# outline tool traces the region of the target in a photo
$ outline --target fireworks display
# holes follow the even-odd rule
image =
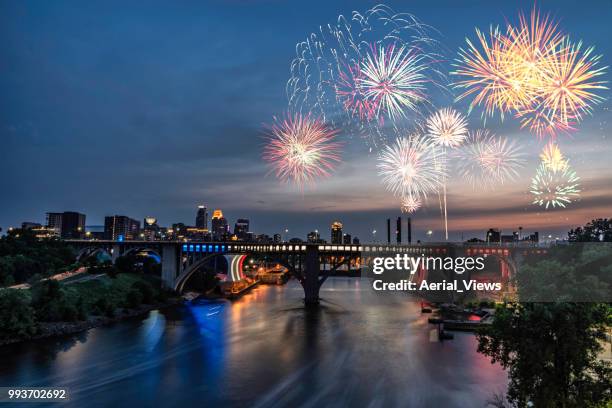
[[[415,134],[398,138],[395,143],[387,146],[381,152],[377,166],[386,188],[395,195],[402,197],[425,197],[428,193],[437,191],[446,175],[445,157],[440,149],[436,147],[432,140],[419,135]]]
[[[605,67],[598,67],[600,57],[595,55],[592,48],[582,49],[581,43],[575,44],[559,32],[557,25],[549,17],[542,17],[535,8],[530,19],[520,15],[518,27],[508,24],[505,33],[498,29],[491,29],[488,36],[477,29],[478,45],[467,39],[467,49],[461,49],[454,74],[460,77],[455,86],[463,91],[459,99],[472,97],[471,106],[484,105],[484,115],[492,115],[496,110],[503,115],[511,111],[521,122],[521,126],[540,136],[547,134],[554,136],[560,131],[572,131],[584,115],[592,110],[593,105],[604,100],[594,92],[603,89],[607,89],[599,77],[605,73]]]
[[[554,20],[534,9],[529,16],[520,15],[516,24],[508,22],[500,28],[492,26],[487,32],[476,29],[476,40],[467,39],[467,47],[460,49],[452,73],[455,83],[448,83],[438,62],[448,60],[437,51],[442,48],[430,33],[435,31],[410,14],[396,13],[387,6],[378,5],[362,13],[354,11],[350,17],[340,16],[335,24],[324,25],[296,46],[296,56],[290,67],[291,75],[286,87],[290,115],[272,125],[264,155],[278,178],[303,186],[331,173],[340,160],[340,137],[363,137],[371,153],[376,151],[378,173],[386,189],[399,198],[401,211],[410,214],[422,207],[429,193],[437,193],[446,236],[448,240],[447,188],[453,188],[453,182],[448,182],[450,163],[456,171],[452,174],[468,181],[474,188],[496,187],[517,178],[526,161],[519,140],[495,135],[489,130],[469,130],[466,116],[451,107],[439,108],[435,105],[458,89],[455,101],[465,99],[470,101],[469,114],[478,107],[485,119],[497,115],[514,118],[521,126],[539,137],[573,131],[603,98],[597,93],[606,87],[602,77],[607,67],[600,67],[600,59],[591,48],[570,40]],[[531,183],[532,202],[547,209],[567,206],[579,195],[578,178],[555,141],[551,140],[540,153],[541,163]],[[402,129],[416,129],[413,133]]]
[[[434,30],[422,23],[413,15],[406,13],[397,13],[385,5],[378,5],[363,13],[355,11],[350,17],[340,15],[335,24],[321,25],[319,31],[310,34],[306,40],[297,44],[295,57],[290,66],[291,76],[286,86],[290,110],[306,114],[311,113],[337,128],[345,130],[350,137],[359,137],[371,148],[378,148],[387,144],[387,133],[384,128],[388,124],[394,125],[399,120],[410,120],[422,117],[421,107],[428,104],[429,89],[435,87],[445,76],[438,62],[442,59],[436,52],[438,45],[431,35]]]
[[[329,175],[340,160],[340,143],[334,141],[338,131],[327,126],[322,120],[313,118],[309,115],[305,116],[296,114],[287,116],[282,121],[275,119],[268,137],[268,142],[265,147],[263,157],[271,165],[276,176],[283,181],[290,181],[302,186],[306,183],[312,182],[319,178]]]
[[[505,138],[497,136],[486,130],[478,130],[469,133],[465,145],[454,154],[457,159],[457,169],[460,176],[470,182],[473,187],[482,186],[494,186],[513,179],[518,176],[518,171],[525,163],[520,146],[514,142]]]
[[[544,162],[538,168],[536,174],[533,178],[531,184],[530,191],[534,198],[533,203],[545,207],[545,209],[559,207],[564,208],[579,196],[579,178],[567,163],[562,170],[552,172]]]
[[[446,108],[438,111],[431,115],[427,121],[427,125],[428,135],[433,138],[436,143],[441,146],[454,148],[459,146],[463,142],[467,135],[467,121],[463,116],[456,111],[450,108]]]

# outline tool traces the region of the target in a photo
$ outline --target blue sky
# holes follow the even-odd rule
[[[373,228],[382,232],[385,218],[399,215],[397,200],[384,191],[376,175],[375,158],[361,143],[348,142],[343,163],[333,177],[304,192],[278,183],[261,161],[262,125],[287,109],[285,87],[296,44],[324,24],[335,22],[339,14],[349,15],[354,9],[363,12],[377,2],[202,1],[158,2],[0,1],[0,136],[3,148],[0,152],[0,226],[5,228],[27,220],[43,222],[45,211],[78,210],[87,214],[89,225],[101,224],[105,215],[120,213],[139,219],[152,214],[163,224],[194,221],[196,204],[203,203],[210,208],[222,208],[232,224],[239,217],[250,217],[253,231],[272,233],[289,228],[290,235],[303,236],[312,228],[327,231],[332,220],[342,219],[346,230],[367,240]],[[524,144],[529,161],[519,180],[491,192],[473,191],[458,180],[449,187],[449,222],[453,237],[471,236],[495,225],[509,231],[520,223],[526,229],[557,234],[594,217],[612,216],[612,170],[610,140],[610,101],[605,101],[572,137],[562,137],[559,142],[583,180],[582,200],[566,210],[546,212],[529,204],[527,189],[542,144],[520,129],[516,120],[488,122],[490,129]],[[516,20],[519,10],[528,13],[534,3],[523,1],[417,1],[387,1],[395,11],[412,13],[441,32],[439,38],[452,59],[467,36],[473,37],[474,29]],[[537,6],[559,19],[563,31],[596,47],[604,65],[611,65],[612,45],[609,40],[612,1],[540,1]],[[440,232],[440,220],[437,200],[432,200],[412,218],[419,234],[428,229]],[[470,116],[470,126],[482,126],[479,114]]]

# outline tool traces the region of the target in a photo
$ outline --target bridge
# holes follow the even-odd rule
[[[238,242],[126,241],[96,240],[68,240],[69,244],[79,251],[79,260],[100,250],[109,253],[114,263],[118,257],[132,253],[144,251],[151,251],[157,254],[161,261],[161,279],[165,286],[181,292],[189,278],[206,263],[215,257],[223,256],[227,260],[229,277],[233,280],[238,280],[242,275],[245,256],[262,257],[285,266],[292,275],[296,277],[304,289],[306,304],[317,304],[319,300],[319,290],[327,278],[343,266],[359,269],[370,264],[373,257],[388,256],[405,253],[417,256],[476,256],[485,255],[494,257],[499,260],[502,278],[507,280],[514,272],[520,260],[524,255],[546,253],[546,248],[520,245],[429,243],[400,245],[374,244],[344,245],[300,243],[265,244]],[[425,271],[419,271],[419,278],[423,280]]]

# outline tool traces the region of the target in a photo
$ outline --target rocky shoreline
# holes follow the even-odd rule
[[[0,346],[19,343],[27,341],[60,336],[74,334],[105,325],[122,321],[131,318],[142,316],[154,310],[158,310],[183,303],[183,298],[172,298],[165,302],[150,305],[146,303],[134,309],[120,308],[116,310],[116,314],[112,317],[102,316],[89,316],[87,320],[83,321],[69,322],[41,322],[38,326],[38,333],[28,338],[15,338],[0,340]]]

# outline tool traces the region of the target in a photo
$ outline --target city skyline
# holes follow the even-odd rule
[[[345,228],[341,216],[331,220],[326,226],[314,228],[306,228],[307,233],[295,232],[286,227],[278,230],[255,230],[250,228],[251,219],[241,215],[235,219],[234,229],[231,228],[231,219],[226,218],[220,208],[212,208],[212,214],[208,213],[206,205],[195,205],[192,221],[175,221],[168,223],[163,223],[150,214],[140,218],[117,214],[104,216],[103,224],[85,223],[86,214],[73,211],[55,212],[47,212],[43,223],[36,220],[24,220],[14,226],[7,226],[3,233],[16,228],[44,227],[42,232],[48,232],[44,228],[55,231],[56,235],[64,237],[62,216],[79,217],[79,221],[71,221],[69,235],[78,231],[85,237],[89,238],[86,233],[104,233],[104,239],[155,240],[155,238],[146,236],[146,226],[154,226],[156,231],[162,228],[171,230],[180,224],[199,237],[190,239],[198,241],[205,229],[210,235],[208,239],[218,240],[230,240],[234,236],[240,240],[248,240],[246,233],[253,234],[251,238],[264,237],[275,240],[278,235],[284,242],[296,238],[307,241],[316,236],[316,240],[320,238],[329,243],[345,243],[344,240],[353,238],[360,242],[395,242],[408,243],[409,236],[411,242],[424,241],[445,241],[442,237],[437,239],[442,230],[436,233],[430,229],[413,228],[416,222],[412,214],[400,214],[395,218],[369,220],[370,224],[382,226],[370,229],[360,236],[352,229]],[[516,234],[528,236],[532,233],[538,234],[542,231],[523,225],[518,225],[511,228],[501,228],[494,225],[468,231],[461,231],[457,238],[447,240],[451,242],[462,242],[472,239],[488,240],[488,232],[496,230],[499,235],[511,236]],[[568,230],[557,233],[552,230],[545,231],[541,235],[542,241],[567,239]],[[219,235],[219,231],[229,232],[224,239]],[[411,232],[404,235],[403,230],[407,228],[409,222]],[[208,219],[210,215],[210,223],[201,224],[202,219]],[[215,219],[223,221],[215,225]],[[115,227],[117,222],[122,223],[120,227]],[[338,230],[339,234],[334,235],[334,230]],[[76,237],[65,236],[70,240]],[[115,232],[116,228],[123,232]],[[389,223],[393,222],[393,228]],[[139,219],[143,220],[142,225]]]
[[[41,221],[45,211],[73,210],[87,214],[89,225],[103,225],[104,215],[125,214],[138,219],[152,215],[165,225],[183,221],[192,224],[193,203],[205,201],[223,209],[227,219],[250,218],[254,230],[270,233],[287,230],[301,238],[314,229],[325,231],[336,218],[364,242],[374,229],[383,232],[385,220],[400,215],[398,200],[385,191],[376,172],[376,155],[355,137],[341,135],[345,144],[344,159],[333,176],[305,190],[279,183],[262,161],[263,125],[287,110],[285,86],[296,44],[323,24],[334,23],[339,15],[367,9],[373,4],[318,3],[309,10],[296,10],[289,4],[270,2],[254,4],[209,2],[178,5],[159,4],[143,15],[140,6],[124,6],[121,21],[115,20],[114,5],[59,2],[37,5],[26,3],[3,3],[1,17],[6,46],[1,50],[0,82],[6,91],[1,98],[0,134],[4,140],[0,168],[5,176],[0,181],[3,198],[0,208],[0,224],[4,229],[28,221]],[[468,238],[494,227],[510,232],[520,226],[539,233],[565,236],[568,230],[599,217],[609,217],[612,200],[612,165],[605,157],[612,155],[607,127],[611,117],[609,89],[601,93],[607,100],[580,124],[579,131],[571,136],[559,135],[558,142],[581,178],[581,198],[566,209],[545,210],[532,204],[528,189],[543,143],[519,127],[518,120],[493,118],[486,127],[524,145],[527,163],[515,182],[498,186],[492,191],[473,190],[468,184],[457,180],[448,186],[449,240]],[[455,7],[450,1],[405,3],[392,1],[387,4],[399,12],[410,12],[440,31],[450,62],[478,26],[482,29],[516,19],[518,12],[528,13],[532,5],[507,1],[497,4],[476,3]],[[559,19],[564,33],[595,47],[604,67],[612,64],[612,46],[607,39],[606,22],[612,19],[611,5],[576,9],[571,1],[542,1],[536,7]],[[430,229],[440,239],[442,226],[437,198],[432,195],[421,210],[412,215],[416,240]],[[479,112],[473,112],[468,118],[470,128],[483,127]],[[452,105],[466,113],[465,102]],[[439,106],[450,105],[453,100],[439,100]]]

